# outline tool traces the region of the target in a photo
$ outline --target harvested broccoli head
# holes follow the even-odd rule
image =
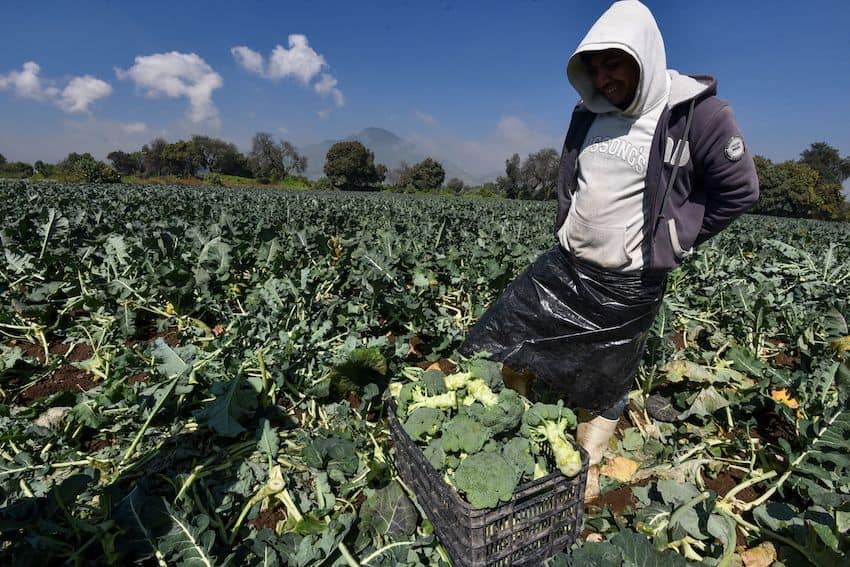
[[[559,402],[558,404],[548,404],[536,403],[523,414],[520,435],[537,443],[548,442],[558,468],[567,476],[574,476],[580,472],[582,466],[580,453],[573,446],[569,439],[567,429],[575,428],[576,420],[574,413]]]
[[[463,460],[458,466],[453,477],[454,486],[466,496],[466,500],[475,508],[491,508],[497,506],[500,502],[506,502],[510,500],[516,486],[514,469],[500,454],[493,452],[482,452],[470,456]]]
[[[527,439],[520,437],[513,437],[501,447],[501,453],[503,457],[514,469],[517,485],[524,479],[532,479],[535,471],[535,461],[531,451],[531,444]]]
[[[526,408],[525,403],[517,392],[511,389],[505,388],[499,392],[496,404],[489,406],[479,403],[474,403],[464,408],[463,412],[489,429],[493,435],[515,431],[519,426]]]
[[[425,388],[426,392],[429,396],[446,393],[447,390],[444,379],[444,374],[437,370],[430,370],[425,372],[424,372],[420,379]]]
[[[423,453],[433,467],[439,472],[443,472],[447,469],[446,460],[446,453],[442,446],[443,442],[443,438],[436,438],[431,440],[427,446],[423,448]]]
[[[501,390],[504,386],[501,368],[501,364],[485,359],[475,359],[469,366],[469,373],[471,377],[483,380],[492,390],[497,391]]]
[[[473,454],[481,450],[481,449],[490,436],[490,431],[480,423],[465,415],[458,415],[451,419],[443,426],[442,437],[442,446],[444,451],[449,452]]]
[[[446,418],[446,414],[441,410],[432,408],[420,407],[412,412],[407,418],[403,425],[404,429],[412,439],[422,441],[429,437],[435,436],[440,429],[442,424]]]

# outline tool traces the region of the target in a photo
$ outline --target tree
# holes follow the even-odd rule
[[[195,147],[190,141],[180,140],[174,143],[164,146],[161,153],[162,169],[169,174],[181,176],[194,176],[202,166],[202,158],[197,152]]]
[[[276,144],[270,133],[258,132],[252,140],[252,149],[249,155],[249,162],[256,178],[260,177],[283,180],[289,175],[303,173],[307,168],[307,158],[300,154],[290,142],[281,140]]]
[[[819,184],[820,174],[808,165],[793,161],[787,161],[776,164],[761,156],[755,156],[754,160],[760,185],[760,197],[752,212],[769,215],[799,218],[834,219],[842,214],[840,190],[829,190],[830,184]],[[839,189],[841,187],[832,184],[832,188]]]
[[[520,196],[526,198],[548,200],[556,197],[559,168],[559,154],[554,148],[546,148],[534,153],[530,154],[520,168],[520,187],[524,190]]]
[[[107,154],[107,159],[111,161],[113,167],[120,175],[131,175],[142,171],[143,165],[142,156],[141,152],[128,153],[120,150],[116,150]]]
[[[850,175],[850,157],[841,158],[837,149],[833,147],[825,142],[817,142],[810,145],[810,148],[801,152],[801,156],[800,163],[809,166],[820,174],[821,183],[841,185]]]
[[[247,159],[237,148],[234,144],[221,139],[198,135],[193,135],[191,141],[200,162],[200,168],[213,172],[227,175],[250,176],[251,174]]]
[[[81,154],[72,152],[63,160],[56,165],[57,169],[64,174],[73,179],[89,183],[119,183],[121,179],[118,172],[104,163],[96,159],[88,152]]]
[[[334,188],[342,190],[376,190],[378,186],[386,177],[387,168],[382,164],[374,164],[374,153],[370,151],[361,143],[356,141],[336,143],[328,150],[324,167],[324,171]]]
[[[463,181],[456,177],[449,180],[446,184],[446,189],[450,191],[455,194],[459,194],[463,192],[465,188],[465,185]]]
[[[0,166],[2,166],[6,164],[7,162],[6,158],[2,155],[4,154],[0,154]]]
[[[34,173],[47,177],[53,174],[54,166],[44,162],[41,160],[37,160],[33,165]]]
[[[163,138],[156,138],[148,145],[144,145],[141,151],[143,163],[143,171],[146,176],[158,175],[162,175],[163,171],[163,162],[162,153],[167,143]]]
[[[437,189],[441,187],[445,178],[445,172],[441,164],[431,158],[426,159],[412,166],[408,166],[403,161],[399,173],[397,184],[401,189],[416,191],[423,191]]]
[[[505,167],[506,175],[498,177],[496,181],[497,191],[501,193],[507,198],[517,198],[523,191],[521,176],[521,161],[519,156],[516,152],[510,158],[505,161]]]

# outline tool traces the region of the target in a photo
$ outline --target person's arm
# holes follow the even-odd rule
[[[698,245],[715,235],[740,216],[757,201],[759,194],[759,185],[753,160],[736,123],[734,114],[730,107],[724,103],[702,127],[703,134],[699,144],[704,149],[703,160],[702,183],[706,198],[705,214],[701,228],[695,243]]]

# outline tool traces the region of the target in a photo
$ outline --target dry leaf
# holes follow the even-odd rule
[[[850,350],[850,336],[846,336],[833,340],[830,344],[831,348],[836,352],[839,353]]]
[[[625,483],[629,481],[640,466],[640,463],[625,457],[618,456],[613,459],[608,461],[605,465],[600,468],[600,474],[610,477]]]
[[[771,396],[773,400],[783,404],[792,409],[798,409],[799,405],[798,401],[791,397],[789,393],[787,388],[782,388],[771,392]]]
[[[769,567],[776,561],[777,557],[776,551],[772,543],[766,542],[744,552],[741,555],[745,567]]]
[[[216,324],[212,330],[212,331],[215,336],[219,336],[225,331],[225,327],[221,324]]]

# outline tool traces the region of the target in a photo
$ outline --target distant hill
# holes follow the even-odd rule
[[[430,157],[440,162],[446,172],[446,180],[456,177],[462,180],[467,184],[475,185],[487,181],[492,181],[496,178],[484,178],[468,173],[454,163],[429,154],[425,150],[387,130],[375,127],[371,127],[363,130],[358,133],[339,140],[326,140],[319,143],[303,147],[298,150],[307,157],[308,167],[305,173],[308,178],[315,179],[322,176],[325,159],[327,152],[332,145],[341,141],[359,141],[375,154],[375,162],[383,164],[390,170],[396,169],[403,161],[411,165]]]

